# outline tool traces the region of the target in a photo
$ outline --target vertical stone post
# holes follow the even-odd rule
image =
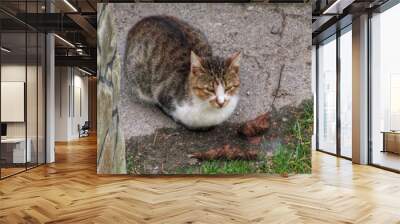
[[[97,64],[98,72],[97,87],[97,100],[98,98],[97,111],[98,128],[97,137],[97,172],[101,174],[122,174],[126,173],[125,146],[124,137],[119,125],[119,121],[118,103],[120,92],[120,88],[121,66],[120,57],[117,52],[116,35],[114,24],[114,19],[108,6],[106,4],[98,4],[98,10],[97,22],[98,26],[97,41]]]

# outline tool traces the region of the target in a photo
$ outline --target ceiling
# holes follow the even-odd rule
[[[363,13],[373,10],[378,7],[389,1],[387,0],[312,0],[312,28],[313,44],[317,44],[321,41],[325,39],[335,33],[339,28],[339,30],[350,24],[351,24],[353,18],[358,16]]]
[[[55,40],[56,65],[62,65],[79,66],[94,73],[96,72],[96,40],[97,16],[96,12],[97,0],[47,0],[47,5],[45,0],[1,0],[0,5],[0,21],[2,29],[6,32],[14,33],[14,39],[12,34],[4,36],[4,38],[10,38],[2,43],[15,41],[15,43],[8,45],[16,49],[13,54],[24,54],[23,49],[17,46],[23,46],[17,33],[23,31],[28,28],[42,32],[55,32],[58,36]],[[336,30],[351,23],[353,17],[359,14],[379,6],[388,0],[311,0],[312,6],[312,15],[313,43],[315,44],[336,32]],[[29,45],[28,50],[28,56],[33,49]],[[53,13],[48,13],[51,7]]]
[[[25,36],[25,33],[2,33],[1,40],[2,46],[11,51],[7,52],[2,51],[2,62],[9,63],[23,63],[23,64],[27,61],[28,64],[31,63],[37,64],[37,59],[41,60],[44,55],[45,44],[44,43],[44,35],[36,33],[27,33]]]
[[[56,65],[71,66],[78,66],[94,74],[96,73],[96,37],[97,17],[96,10],[97,0],[11,0],[0,0],[0,24],[3,36],[2,45],[12,49],[12,52],[6,54],[8,58],[21,58],[22,55],[26,55],[25,48],[25,32],[49,32],[57,34],[55,42]],[[28,42],[27,48],[28,56],[33,55],[37,48],[29,43],[31,38],[28,33]]]

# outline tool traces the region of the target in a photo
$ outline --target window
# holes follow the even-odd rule
[[[370,155],[372,164],[389,168],[391,169],[400,170],[400,65],[399,61],[400,43],[400,31],[397,24],[400,20],[400,3],[381,13],[373,15],[371,19],[371,74],[370,113],[371,127],[370,134],[372,145]]]
[[[351,24],[341,30],[337,34],[330,37],[318,45],[317,56],[317,67],[318,73],[317,82],[318,94],[316,106],[318,110],[317,117],[318,128],[317,129],[317,149],[326,152],[350,159],[352,156],[352,28]]]
[[[46,56],[45,47],[46,42],[45,34],[31,27],[7,14],[0,12],[0,16],[3,21],[0,25],[0,45],[1,49],[0,66],[0,75],[1,89],[0,106],[1,116],[2,138],[0,146],[0,178],[4,178],[37,166],[45,162],[45,63]],[[1,1],[0,6],[17,6],[20,10],[20,16],[24,16],[24,13],[37,13],[41,12],[44,1],[25,2],[19,1],[9,1],[5,2]]]
[[[341,31],[340,42],[340,154],[345,157],[352,158],[352,38],[351,25]]]
[[[317,61],[318,65],[318,100],[317,104],[318,110],[318,142],[317,149],[331,153],[336,153],[336,90],[336,78],[337,74],[336,69],[336,36],[333,36],[318,46],[318,57]]]

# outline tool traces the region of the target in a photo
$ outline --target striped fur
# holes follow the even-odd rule
[[[133,26],[128,35],[124,66],[125,72],[125,77],[133,95],[144,101],[158,105],[163,111],[177,121],[190,128],[202,128],[217,125],[228,118],[236,106],[237,100],[229,106],[230,98],[238,95],[239,85],[239,53],[227,59],[212,55],[212,50],[205,35],[201,31],[178,19],[170,16],[151,16],[143,19]],[[213,111],[210,116],[222,117],[214,122],[202,123],[197,121],[195,127],[189,117],[196,117],[196,113],[205,112],[196,107],[199,102],[204,110]],[[189,108],[195,106],[196,110],[185,110],[184,114],[176,113],[182,107]],[[216,97],[218,85],[220,89],[220,93],[219,102]],[[229,114],[220,115],[228,110]]]

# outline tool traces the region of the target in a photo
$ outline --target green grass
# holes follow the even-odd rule
[[[297,173],[311,173],[311,140],[313,124],[313,101],[308,101],[302,104],[302,109],[292,117],[285,128],[285,138],[287,137],[288,141],[283,144],[279,145],[271,156],[260,155],[256,161],[236,160],[216,160],[202,161],[201,164],[192,166],[179,167],[175,170],[174,174],[239,174],[260,173],[281,174],[281,175]],[[133,157],[129,157],[127,161],[127,168],[128,172],[133,173],[134,168]]]
[[[129,174],[133,174],[134,168],[133,155],[129,155],[126,161],[126,166],[128,175]]]
[[[254,173],[256,169],[255,165],[254,167],[254,162],[242,160],[224,161],[214,160],[210,160],[212,161],[206,161],[200,165],[200,173],[203,174],[243,174]]]
[[[290,148],[286,145],[280,145],[274,153],[271,159],[271,166],[269,166],[267,172],[270,173],[284,174],[297,173],[311,173],[311,157],[309,153],[310,149],[300,145],[297,145],[297,148],[294,150]]]
[[[257,172],[257,166],[255,161],[235,160],[210,160],[208,161],[204,161],[201,165],[197,166],[182,167],[175,170],[176,174],[246,174],[253,173]]]
[[[303,104],[303,111],[294,120],[291,124],[287,129],[287,134],[292,140],[288,144],[282,145],[273,153],[272,159],[271,172],[280,174],[289,173],[311,173],[311,141],[313,122],[313,103],[309,101]]]

